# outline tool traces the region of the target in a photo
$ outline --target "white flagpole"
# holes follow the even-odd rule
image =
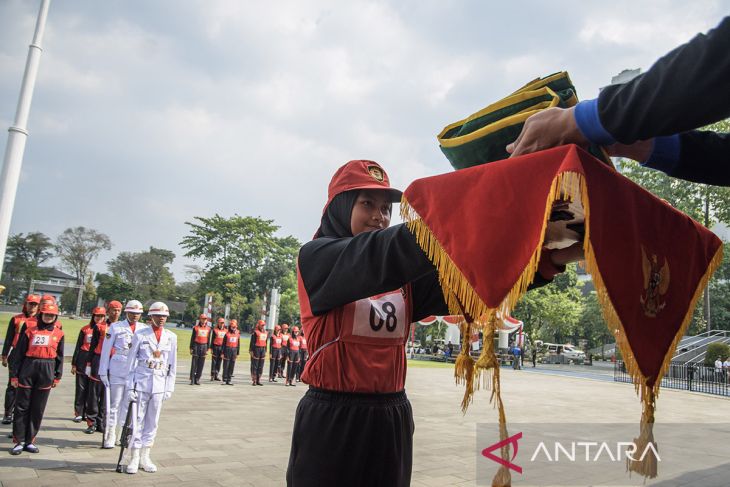
[[[4,260],[12,215],[22,163],[24,151],[28,135],[27,125],[31,102],[42,50],[41,46],[43,37],[50,0],[41,0],[41,5],[37,20],[33,41],[30,45],[14,123],[9,129],[9,135],[4,157],[4,162],[0,178],[0,278],[2,275],[2,264]]]

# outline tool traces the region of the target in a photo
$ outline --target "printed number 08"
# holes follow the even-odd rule
[[[395,313],[396,309],[395,304],[385,301],[381,307],[386,316],[385,320],[379,316],[381,315],[376,311],[375,307],[371,304],[370,315],[370,326],[374,331],[378,331],[385,325],[387,332],[393,332],[397,326],[397,317]],[[376,316],[377,318],[377,324],[376,321]]]

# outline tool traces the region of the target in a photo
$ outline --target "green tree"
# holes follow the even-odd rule
[[[11,297],[17,297],[22,291],[30,288],[31,280],[42,278],[41,265],[53,256],[53,244],[47,236],[39,232],[32,232],[25,235],[21,233],[11,236],[8,240],[2,277],[2,282],[7,287],[6,296]]]
[[[704,363],[707,366],[714,366],[714,363],[718,358],[724,361],[730,359],[730,345],[723,343],[712,343],[708,345]]]
[[[236,215],[226,219],[217,214],[209,218],[195,217],[193,222],[186,222],[191,232],[181,240],[181,245],[186,251],[185,256],[201,259],[206,263],[198,294],[201,301],[206,292],[216,292],[223,304],[238,302],[241,322],[253,322],[260,317],[262,301],[274,287],[278,287],[282,296],[283,306],[289,318],[293,316],[293,300],[296,294],[295,263],[300,244],[293,236],[279,237],[274,235],[280,228],[271,221],[255,217],[243,217]]]
[[[67,229],[57,238],[55,248],[58,255],[64,267],[74,272],[78,283],[84,283],[84,280],[88,273],[90,264],[99,254],[103,250],[110,250],[112,246],[111,241],[108,236],[93,229],[81,226]]]
[[[106,264],[111,273],[132,286],[135,296],[142,301],[150,299],[161,300],[169,299],[175,295],[175,280],[168,266],[174,261],[175,255],[172,251],[151,247],[148,251],[136,252],[122,252]]]
[[[601,311],[596,292],[592,290],[589,295],[584,299],[584,306],[578,324],[578,328],[582,336],[588,340],[588,348],[593,348],[615,342],[615,339],[608,328]]]
[[[135,294],[133,286],[123,280],[117,275],[112,275],[101,273],[97,274],[95,279],[98,284],[96,289],[97,291],[97,295],[106,302],[113,300],[117,300],[123,303],[131,299],[135,299]]]
[[[657,196],[665,200],[672,206],[685,213],[708,228],[712,227],[716,222],[730,223],[730,188],[693,183],[670,177],[659,171],[648,169],[632,161],[620,160],[618,165],[621,173]],[[718,297],[713,297],[713,284],[706,289],[701,305],[702,317],[707,329],[714,328],[711,303],[716,299],[725,299]],[[703,129],[725,133],[730,132],[730,118],[708,126]],[[696,313],[692,328],[697,329],[699,324]]]
[[[520,301],[511,314],[522,321],[528,334],[533,340],[538,337],[546,341],[561,343],[570,338],[576,341],[580,332],[578,325],[583,309],[583,300],[580,289],[577,285],[577,275],[574,263],[568,266],[565,272],[557,276],[553,282],[545,286],[529,291]]]

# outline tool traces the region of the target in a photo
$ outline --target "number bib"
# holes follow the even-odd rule
[[[359,300],[344,307],[343,321],[341,339],[346,342],[388,346],[396,346],[405,344],[410,324],[410,304],[406,302],[406,292],[404,288],[369,298]]]
[[[32,342],[32,346],[48,346],[50,342],[50,335],[35,335]]]

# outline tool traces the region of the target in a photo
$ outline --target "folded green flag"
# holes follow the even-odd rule
[[[461,169],[508,158],[505,147],[516,139],[521,131],[525,121],[528,117],[542,110],[553,107],[567,108],[575,105],[578,101],[574,87],[567,72],[559,72],[546,77],[533,80],[512,94],[458,122],[448,125],[438,136],[440,148],[455,169]],[[608,158],[598,146],[589,150],[592,154],[610,163]]]

